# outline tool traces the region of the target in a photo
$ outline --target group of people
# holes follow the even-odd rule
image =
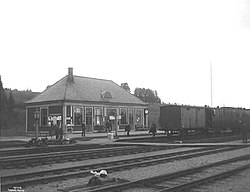
[[[112,124],[110,120],[107,120],[105,125],[105,129],[107,133],[110,133],[112,129]],[[125,126],[125,131],[127,134],[127,136],[130,136],[130,132],[131,128],[129,124]],[[119,127],[119,122],[118,125]]]
[[[157,131],[156,125],[157,124],[153,123],[149,131],[150,134],[151,132],[154,138]],[[105,129],[108,134],[111,131],[112,127],[112,125],[110,121],[108,120],[105,125]],[[125,126],[125,132],[127,136],[131,136],[130,135],[131,128],[129,124]],[[85,136],[86,134],[86,126],[84,122],[83,121],[81,125],[82,131],[82,136]]]
[[[62,141],[63,137],[63,128],[61,124],[61,122],[57,123],[53,123],[52,121],[51,126],[51,133],[50,131],[51,138],[54,134],[56,139],[56,140],[61,139]]]

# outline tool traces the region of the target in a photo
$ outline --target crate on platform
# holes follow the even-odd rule
[[[114,139],[114,133],[110,132],[112,133],[108,133],[108,139]]]

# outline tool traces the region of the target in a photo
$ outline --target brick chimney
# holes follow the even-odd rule
[[[70,83],[74,83],[73,69],[74,68],[70,67],[68,69],[68,77],[67,81]]]

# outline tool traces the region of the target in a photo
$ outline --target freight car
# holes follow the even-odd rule
[[[216,134],[221,133],[234,132],[239,133],[239,121],[240,119],[246,122],[247,126],[249,126],[250,120],[250,110],[239,108],[222,107],[212,108],[206,106],[204,107],[191,106],[181,105],[165,105],[160,107],[160,116],[159,120],[161,129],[171,135],[175,134],[190,135],[190,134],[195,135],[201,135]]]
[[[183,133],[184,134],[203,134],[207,132],[211,126],[211,121],[213,113],[213,112],[210,108],[206,107],[187,106],[183,105],[166,105],[160,107],[160,119],[159,119],[162,130],[166,131],[170,135]]]
[[[231,132],[238,133],[240,132],[239,125],[239,120],[245,121],[246,125],[249,126],[250,120],[250,111],[243,108],[222,107],[220,108],[218,107],[213,109],[214,110],[214,114],[212,117],[212,125],[214,132],[218,133],[222,133]]]

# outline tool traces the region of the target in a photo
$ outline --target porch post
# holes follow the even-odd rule
[[[67,125],[66,112],[66,104],[64,104],[63,107],[62,118],[63,120],[62,125],[64,130],[63,131],[66,135],[67,137]]]

